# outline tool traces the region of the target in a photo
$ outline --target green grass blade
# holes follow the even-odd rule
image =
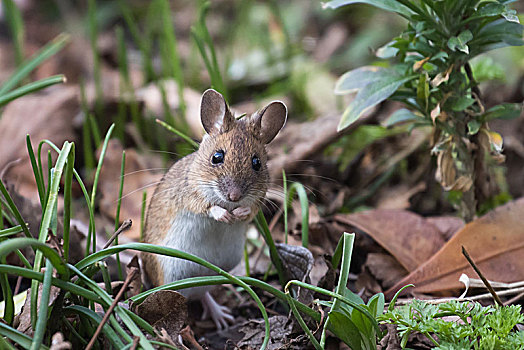
[[[123,192],[124,182],[126,156],[125,149],[122,153],[122,157],[120,173],[120,179],[117,206],[115,217],[115,232],[119,228],[120,222],[120,216],[122,197]],[[122,267],[120,261],[120,257],[117,252],[116,257],[119,277],[122,281],[123,277]],[[113,245],[118,245],[118,235],[115,240]]]
[[[140,231],[140,238],[142,242],[143,240],[143,236],[145,225],[145,218],[147,199],[147,192],[148,191],[144,190],[142,198],[141,209]]]
[[[123,17],[133,38],[141,53],[142,57],[143,68],[144,76],[146,82],[151,81],[155,76],[151,56],[151,52],[150,46],[147,42],[141,35],[136,20],[134,19],[128,4],[126,0],[118,0],[119,6],[122,12]]]
[[[375,318],[366,308],[359,304],[343,296],[331,291],[318,287],[296,280],[290,280],[286,286],[287,289],[292,284],[329,296],[336,300],[339,300],[344,303],[361,312],[364,316],[370,320],[373,326],[379,334],[380,330],[378,323]]]
[[[53,265],[59,274],[65,279],[67,279],[69,275],[69,271],[65,265],[65,263],[56,250],[55,250],[46,244],[37,240],[33,238],[13,238],[0,243],[0,257],[5,256],[10,253],[18,249],[22,249],[26,247],[30,246],[34,248],[40,252],[39,256],[43,256],[50,260]]]
[[[199,145],[199,143],[195,141],[185,134],[180,131],[176,129],[172,126],[159,119],[156,119],[156,122],[165,128],[169,131],[174,133],[175,134],[180,137],[196,149],[198,149]]]
[[[101,103],[103,94],[102,89],[101,77],[100,64],[100,56],[98,50],[97,42],[98,38],[98,27],[96,15],[97,11],[96,4],[96,0],[88,0],[88,21],[90,44],[92,53],[93,61],[93,72],[95,87],[96,105],[99,105]]]
[[[46,205],[42,216],[39,233],[38,241],[44,245],[47,240],[49,230],[53,216],[56,215],[56,206],[61,178],[67,160],[72,147],[72,143],[65,141],[62,149],[60,152],[55,165],[47,195]],[[38,288],[38,281],[32,281],[31,290],[31,307],[32,325],[35,326],[35,319],[37,312]],[[34,271],[39,272],[42,265],[43,252],[41,249],[36,252],[34,262]],[[58,271],[60,267],[52,261],[52,263]],[[68,275],[68,269],[63,270],[66,276]]]
[[[108,143],[115,125],[113,123],[109,129],[106,135],[104,142],[99,159],[97,168],[95,174],[91,196],[91,202],[90,204],[92,212],[94,213],[96,192],[98,184],[100,174],[103,163],[107,149]],[[90,230],[89,230],[92,234],[92,251],[95,252],[96,250],[96,236],[95,231],[94,220],[91,226],[90,224]],[[89,241],[88,244],[89,246]]]
[[[163,48],[164,55],[161,56],[164,69],[164,75],[168,77],[172,76],[177,83],[178,87],[179,102],[181,119],[185,121],[184,115],[185,117],[186,106],[184,98],[184,82],[183,73],[177,46],[177,42],[171,16],[171,9],[167,0],[161,0],[161,12],[160,14],[162,18],[162,39],[160,44]]]
[[[81,270],[108,256],[127,249],[137,250],[151,253],[180,258],[191,261],[208,268],[220,275],[226,277],[233,283],[239,285],[245,289],[255,301],[261,312],[264,319],[265,327],[265,336],[262,348],[266,347],[269,341],[269,322],[266,310],[260,299],[252,289],[243,281],[220,268],[198,257],[175,249],[143,243],[131,243],[127,244],[121,245],[115,247],[111,247],[97,252],[88,256],[74,266],[80,270]]]
[[[52,285],[71,293],[95,302],[100,303],[101,301],[100,297],[96,294],[84,288],[73,283],[61,280],[57,278],[52,278]],[[33,280],[37,280],[43,283],[44,274],[40,272],[36,272],[31,269],[21,267],[12,265],[0,264],[0,273],[4,273],[21,277]]]
[[[15,309],[13,295],[8,279],[8,275],[5,273],[0,273],[0,285],[2,289],[2,293],[5,304],[5,308],[3,318],[5,322],[11,325],[13,324]],[[2,264],[6,264],[6,256],[1,256],[0,260]]]
[[[74,167],[75,157],[75,147],[73,143],[71,149],[68,156],[64,177],[65,177],[64,186],[64,197],[63,230],[63,242],[64,260],[68,261],[69,257],[70,233],[71,209],[72,189],[72,183]]]
[[[30,349],[32,341],[30,337],[23,333],[1,322],[0,323],[0,335],[5,337],[11,340],[20,346],[26,349]],[[46,346],[43,345],[39,348],[47,350],[50,349]]]
[[[22,232],[23,232],[23,230],[21,226],[19,225],[13,227],[1,230],[0,231],[0,238],[8,237],[15,234]]]
[[[286,200],[286,206],[289,206],[295,193],[297,193],[301,207],[302,225],[302,243],[303,247],[308,248],[309,222],[309,204],[306,191],[303,185],[300,183],[295,182],[290,186],[287,199]]]
[[[116,306],[114,310],[116,314],[120,317],[126,326],[128,327],[132,334],[138,335],[140,338],[140,345],[145,349],[154,350],[150,343],[137,326],[133,322],[125,312],[122,307]],[[85,275],[76,267],[72,265],[68,264],[69,269],[73,272],[78,275],[81,280],[97,294],[102,298],[107,305],[111,304],[113,300],[103,289],[99,287],[95,281]],[[104,252],[104,250],[92,254],[91,256],[97,255],[101,252]],[[107,249],[115,249],[116,247]]]
[[[28,238],[32,238],[32,236],[28,229],[28,228],[25,221],[22,217],[13,200],[3,183],[1,179],[0,180],[0,191],[2,194],[4,198],[7,203],[7,205],[13,214],[15,218],[21,227],[24,233]]]
[[[2,95],[0,95],[0,107],[20,97],[34,92],[56,84],[63,83],[66,81],[65,76],[61,75],[56,75],[51,77],[45,78],[25,85]]]
[[[287,280],[283,265],[277,250],[266,220],[262,212],[260,210],[255,218],[255,224],[258,230],[263,237],[265,241],[269,248],[271,260],[277,270],[278,275],[280,284],[283,286],[286,284]]]
[[[44,278],[42,286],[42,291],[40,297],[40,308],[38,311],[38,316],[34,330],[33,341],[31,345],[31,350],[39,350],[43,340],[48,318],[48,312],[51,286],[51,282],[53,270],[53,267],[48,258],[46,261],[46,270],[44,274]]]
[[[345,232],[341,238],[343,241],[342,264],[341,265],[339,278],[335,292],[338,295],[345,295],[344,291],[347,287],[347,283],[351,261],[355,233],[350,234]],[[325,346],[326,335],[326,331],[329,324],[329,313],[322,331],[322,333],[320,345]],[[340,300],[336,298],[333,302],[333,306],[330,310],[335,310],[339,308]]]
[[[293,313],[293,314],[301,327],[308,337],[311,343],[312,343],[316,350],[322,350],[325,348],[324,347],[320,345],[311,331],[306,324],[293,301],[293,299],[290,294],[288,290],[286,290],[286,294],[288,299],[288,303],[290,306]]]
[[[83,316],[91,320],[94,324],[98,324],[102,321],[102,317],[90,309],[83,306],[77,305],[72,305],[64,308],[64,312],[68,315],[74,314]],[[102,328],[102,332],[106,337],[112,344],[116,349],[120,349],[124,347],[124,345],[114,330],[106,323]]]
[[[31,164],[37,186],[39,197],[41,204],[42,209],[44,205],[45,189],[36,160],[29,133],[26,136],[26,143]]]
[[[0,349],[11,350],[16,350],[16,348],[8,342],[6,338],[2,337],[0,337]]]
[[[4,17],[7,23],[12,36],[14,49],[15,53],[15,62],[18,67],[22,64],[24,57],[24,41],[25,33],[24,26],[21,13],[16,4],[13,0],[3,0],[1,5],[3,6],[4,12]]]
[[[288,199],[287,179],[285,171],[286,170],[282,170],[283,183],[284,201],[283,205],[284,217],[284,226],[285,244],[288,244],[288,229],[289,231],[288,224],[288,204],[287,197]]]
[[[17,85],[26,77],[37,67],[43,62],[55,54],[62,49],[69,40],[69,35],[65,34],[60,34],[58,36],[36,53],[16,70],[16,71],[0,88],[0,96],[4,95],[5,93],[9,91]]]

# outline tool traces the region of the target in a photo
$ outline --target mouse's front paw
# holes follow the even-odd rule
[[[210,215],[216,220],[220,222],[228,223],[232,223],[234,220],[234,216],[225,209],[219,206],[214,206],[210,208]]]
[[[241,221],[246,220],[251,214],[252,213],[251,208],[247,207],[238,207],[233,210],[232,213],[236,220]]]

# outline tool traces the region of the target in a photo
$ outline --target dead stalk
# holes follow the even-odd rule
[[[85,349],[86,350],[90,350],[93,346],[101,331],[103,327],[108,320],[112,312],[124,294],[128,286],[138,272],[138,268],[132,268],[126,278],[122,287],[105,314],[102,320],[98,326],[93,336]]]
[[[464,247],[462,245],[462,252],[465,257],[486,286],[486,287],[493,297],[495,301],[499,306],[503,306],[503,304],[499,297],[489,282],[484,276],[473,261]]]
[[[116,238],[119,234],[128,229],[132,226],[132,220],[130,219],[126,219],[122,224],[118,229],[118,230],[114,232],[114,233],[107,242],[104,246],[103,249],[107,249]]]

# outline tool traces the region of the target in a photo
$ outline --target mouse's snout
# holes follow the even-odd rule
[[[242,197],[242,193],[240,189],[238,187],[234,187],[230,189],[227,194],[227,199],[231,201],[235,202],[239,201]]]
[[[226,200],[233,202],[237,202],[241,200],[244,196],[244,189],[242,185],[237,183],[231,178],[227,177],[222,179],[219,184],[219,188]]]

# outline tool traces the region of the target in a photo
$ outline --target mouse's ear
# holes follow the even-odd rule
[[[234,119],[228,107],[224,98],[220,93],[213,89],[207,89],[202,96],[200,106],[201,122],[206,132],[211,135],[226,131],[233,125]]]
[[[282,101],[273,101],[268,105],[253,116],[253,122],[261,141],[266,144],[270,143],[275,137],[285,124],[287,117],[287,107]]]

